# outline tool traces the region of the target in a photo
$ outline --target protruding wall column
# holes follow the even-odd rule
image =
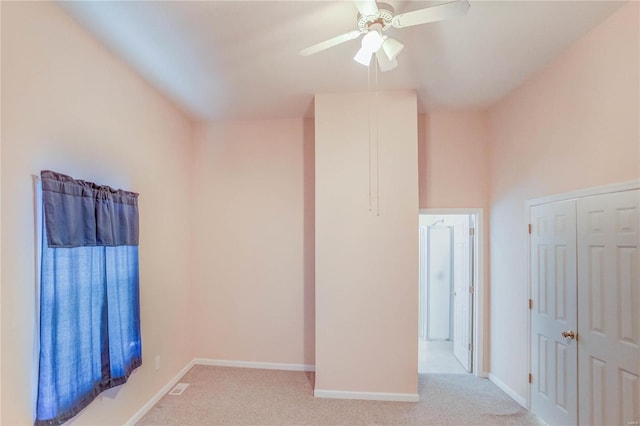
[[[415,92],[382,92],[377,94],[318,94],[315,100],[316,223],[316,396],[323,397],[417,401],[418,239],[417,105]]]

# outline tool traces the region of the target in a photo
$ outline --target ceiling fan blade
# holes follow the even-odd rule
[[[353,0],[360,14],[364,16],[371,16],[377,14],[379,11],[375,0]]]
[[[465,15],[470,6],[467,0],[458,0],[442,4],[397,15],[393,17],[392,26],[396,28],[401,28],[421,24],[444,20]]]
[[[321,42],[307,48],[301,50],[300,55],[304,56],[308,56],[319,52],[327,49],[356,38],[362,34],[359,30],[355,30],[332,38]]]

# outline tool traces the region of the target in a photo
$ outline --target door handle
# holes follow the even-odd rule
[[[570,330],[569,331],[565,331],[561,333],[562,337],[567,339],[574,340],[576,337],[576,335],[574,331]]]

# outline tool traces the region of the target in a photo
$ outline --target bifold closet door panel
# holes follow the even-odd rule
[[[640,419],[640,321],[639,227],[640,223],[639,209],[640,191],[635,190],[585,198],[577,201],[578,268],[579,396],[579,424],[584,425],[619,425],[636,424]]]

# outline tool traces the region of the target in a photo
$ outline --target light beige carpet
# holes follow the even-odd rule
[[[190,384],[181,396],[166,395],[142,418],[138,425],[538,425],[536,418],[521,407],[489,381],[469,375],[421,374],[419,378],[420,403],[410,403],[322,399],[313,397],[313,373],[202,366],[195,366],[180,380]]]

